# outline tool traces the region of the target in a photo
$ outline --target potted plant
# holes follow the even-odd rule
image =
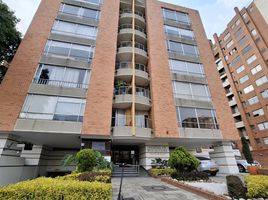
[[[242,147],[242,151],[245,157],[245,158],[250,165],[250,166],[247,167],[248,172],[252,175],[257,175],[258,173],[258,166],[253,166],[252,163],[254,162],[252,156],[251,151],[250,151],[248,143],[245,137],[241,137]]]

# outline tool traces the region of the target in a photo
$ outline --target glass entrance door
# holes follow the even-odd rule
[[[115,164],[121,163],[125,163],[129,164],[134,165],[138,164],[139,159],[138,155],[139,157],[138,147],[136,146],[113,146],[112,151],[112,162]]]

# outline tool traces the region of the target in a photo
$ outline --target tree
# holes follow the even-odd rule
[[[242,147],[242,151],[248,163],[251,164],[253,163],[253,159],[250,151],[248,143],[245,137],[243,137],[245,136],[241,137]]]
[[[0,52],[0,64],[4,61],[9,62],[11,62],[21,41],[21,33],[16,29],[16,25],[19,21],[15,16],[13,11],[10,11],[9,7],[5,4],[4,3],[0,3]],[[7,69],[7,68],[1,67],[0,70],[0,83]]]
[[[198,165],[199,165],[199,161],[190,153],[183,147],[177,147],[171,154],[169,159],[168,162],[169,166],[172,168],[176,169],[177,172],[182,172],[187,171],[185,172],[190,172],[197,169]]]

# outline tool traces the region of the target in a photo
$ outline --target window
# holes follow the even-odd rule
[[[257,33],[255,29],[254,28],[251,32],[252,35],[255,36],[257,35]]]
[[[227,49],[231,47],[234,42],[233,41],[232,39],[226,46]]]
[[[241,47],[245,42],[247,40],[247,36],[243,36],[238,42],[238,43]]]
[[[86,8],[75,6],[70,5],[66,4],[61,4],[60,11],[60,13],[68,15],[71,15],[76,16],[82,18],[90,18],[92,19],[99,20],[100,12],[96,10]]]
[[[266,129],[268,129],[268,122],[262,122],[264,123],[259,123],[258,126],[259,130],[262,131]]]
[[[170,68],[173,73],[180,74],[185,74],[193,76],[199,76],[204,77],[204,69],[202,64],[197,63],[185,62],[186,61],[172,60],[170,58],[169,62]]]
[[[268,89],[267,89],[262,92],[261,93],[261,94],[263,98],[264,99],[268,98]]]
[[[259,138],[255,138],[255,140],[256,144],[260,144],[261,142]]]
[[[248,17],[247,13],[244,13],[242,16],[245,21]]]
[[[102,1],[100,0],[78,0],[81,1],[94,4],[100,5]]]
[[[194,38],[194,34],[193,31],[184,29],[171,26],[165,25],[165,30],[167,34],[174,35],[184,38],[188,39],[192,39]]]
[[[43,84],[57,86],[65,87],[78,88],[87,88],[88,86],[89,79],[90,75],[90,71],[89,73],[88,70],[80,69],[65,67],[54,66],[52,65],[40,64],[35,76],[34,82],[38,84]]]
[[[71,98],[51,96],[37,95],[29,94],[26,98],[23,108],[20,114],[20,118],[39,119],[53,120],[60,121],[73,121],[82,122],[85,108],[85,104],[86,100],[85,99]]]
[[[268,144],[268,137],[264,138],[263,137],[264,144]]]
[[[248,79],[249,81],[249,77],[250,76],[246,75],[241,78],[239,80],[241,84],[245,83]]]
[[[248,98],[248,103],[249,105],[253,105],[259,102],[259,100],[257,96],[255,96],[253,97],[249,99]]]
[[[245,68],[243,64],[242,66],[241,66],[236,69],[236,73],[238,74],[242,72],[244,69],[245,71]]]
[[[262,69],[261,65],[258,65],[252,69],[251,70],[252,75],[254,75],[262,70]]]
[[[45,47],[44,53],[47,55],[55,56],[60,57],[66,57],[75,59],[82,60],[90,61],[93,57],[94,47],[81,45],[74,44],[70,43],[54,41],[52,40],[48,40]]]
[[[197,46],[191,45],[175,42],[169,40],[168,43],[168,49],[169,51],[181,54],[186,55],[197,57],[199,56],[199,52],[198,51]]]
[[[233,59],[229,65],[229,67],[231,67],[239,62],[241,58],[239,54],[237,57]]]
[[[237,27],[240,23],[240,20],[239,19],[235,22],[235,23]]]
[[[239,28],[234,34],[235,37],[238,37],[241,33],[243,30],[242,28]]]
[[[253,55],[246,60],[246,61],[248,65],[255,61],[257,58],[255,54],[253,54]]]
[[[259,109],[254,111],[253,112],[253,116],[255,117],[264,115],[264,113],[263,109]]]
[[[227,41],[229,39],[230,35],[230,33],[227,33],[225,37],[224,36],[224,41]]]
[[[173,89],[174,95],[176,98],[189,99],[205,101],[210,101],[211,99],[209,90],[207,86],[208,85],[197,84],[182,82],[177,81],[173,81]]]
[[[244,93],[246,94],[254,90],[254,87],[251,85],[250,85],[245,88],[244,89]]]
[[[210,109],[193,108],[185,107],[177,107],[177,114],[179,123],[181,127],[188,128],[192,128],[211,129],[218,129],[217,121],[216,118],[215,111]]]
[[[257,86],[259,86],[267,82],[268,82],[268,80],[266,76],[262,76],[262,77],[256,80],[255,82]]]
[[[95,27],[83,25],[67,22],[57,20],[54,24],[52,30],[53,33],[59,33],[59,34],[75,36],[86,38],[91,38],[95,39],[96,37],[97,32],[97,28]]]
[[[189,19],[188,14],[180,12],[177,11],[164,8],[163,9],[163,15],[165,19],[173,20],[181,23],[190,24],[190,20]]]
[[[245,54],[250,51],[252,47],[250,46],[252,45],[248,45],[242,50],[242,54]]]

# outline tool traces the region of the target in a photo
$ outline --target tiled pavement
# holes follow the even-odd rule
[[[124,198],[132,198],[136,200],[204,200],[207,199],[197,195],[184,190],[173,186],[162,182],[158,179],[156,179],[149,177],[125,177],[123,180],[122,193]],[[113,200],[117,200],[118,193],[120,184],[120,178],[112,178],[113,196]]]

